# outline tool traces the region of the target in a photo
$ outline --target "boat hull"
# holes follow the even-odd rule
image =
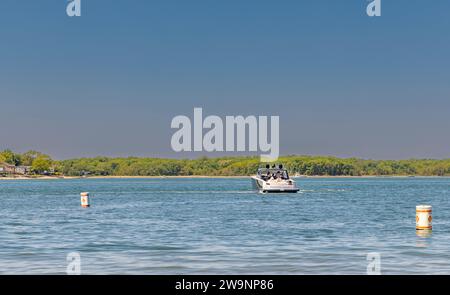
[[[270,183],[261,179],[257,177],[254,176],[252,177],[253,187],[261,193],[297,193],[300,189],[295,186],[295,182],[291,180],[289,181],[293,184],[276,184]]]

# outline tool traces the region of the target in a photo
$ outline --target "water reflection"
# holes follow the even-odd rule
[[[416,230],[416,234],[418,238],[416,242],[416,246],[419,247],[428,247],[429,245],[430,239],[432,235],[432,230]]]

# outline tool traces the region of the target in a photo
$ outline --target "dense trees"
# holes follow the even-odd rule
[[[34,173],[38,174],[42,174],[49,173],[50,169],[52,169],[52,161],[50,157],[46,155],[38,155],[32,162],[31,169]]]
[[[66,160],[59,162],[60,171],[64,174],[74,176],[86,174],[94,175],[131,176],[170,176],[181,175],[185,176],[194,175],[230,176],[237,175],[252,175],[261,164],[258,157],[224,157],[222,158],[202,158],[194,160],[182,160],[147,158],[99,158]],[[354,159],[356,158],[343,159],[331,157],[303,156],[286,156],[279,159],[278,163],[282,163],[292,174],[332,176],[354,176],[397,175],[450,176],[450,160],[405,160],[391,161]]]
[[[28,166],[32,166],[35,159],[41,156],[47,156],[37,151],[30,150],[20,155],[19,155],[21,163],[21,165]]]
[[[90,175],[107,176],[188,176],[192,175],[231,176],[251,175],[255,173],[256,169],[263,164],[259,162],[259,157],[232,157],[210,158],[204,157],[194,160],[180,159],[140,158],[133,157],[125,158],[109,158],[103,157],[75,159],[59,161],[53,161],[49,156],[33,151],[20,155],[8,150],[0,152],[0,163],[3,162],[18,165],[29,165],[35,173],[41,174],[52,169],[58,174],[70,176]],[[450,176],[450,159],[439,160],[427,159],[418,160],[414,159],[408,160],[367,160],[352,158],[342,158],[314,156],[282,156],[276,163],[282,163],[292,174],[311,175],[334,176],[397,175]]]
[[[4,163],[16,166],[27,166],[31,167],[31,171],[36,174],[43,174],[55,168],[56,162],[55,164],[49,156],[36,151],[29,151],[22,154],[15,153],[8,149],[0,152],[0,164]]]
[[[4,150],[5,151],[0,152],[0,163],[4,162],[4,163],[12,165],[17,165],[21,164],[21,160],[20,155],[15,153],[8,149]]]

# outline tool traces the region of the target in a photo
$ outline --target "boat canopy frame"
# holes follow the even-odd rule
[[[257,174],[260,177],[264,180],[267,180],[263,178],[265,178],[270,179],[268,178],[274,177],[275,179],[279,177],[286,180],[290,179],[289,176],[288,172],[286,169],[280,168],[269,168],[265,167],[267,168],[259,168]]]

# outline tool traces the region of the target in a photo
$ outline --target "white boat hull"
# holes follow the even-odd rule
[[[290,179],[287,181],[284,180],[279,182],[273,181],[265,181],[262,179],[252,175],[252,179],[254,187],[261,193],[296,193],[300,190],[296,186],[294,181]]]

